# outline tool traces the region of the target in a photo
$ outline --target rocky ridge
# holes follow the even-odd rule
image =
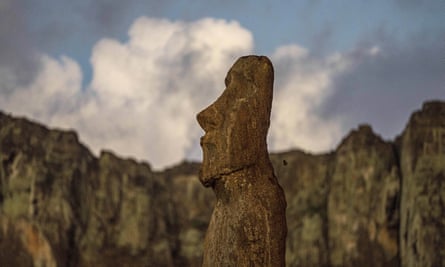
[[[203,188],[198,179],[199,164],[186,162],[162,172],[154,172],[148,164],[120,158],[110,152],[104,152],[97,158],[81,143],[74,131],[50,130],[39,124],[0,113],[0,266],[200,266],[203,239],[212,211],[214,196],[211,190]],[[445,102],[430,101],[412,115],[403,133],[394,141],[384,140],[372,131],[371,126],[363,125],[349,133],[334,151],[326,154],[314,155],[299,151],[272,154],[271,159],[280,183],[284,189],[288,205],[287,211],[288,231],[286,253],[286,266],[404,266],[445,266],[445,160]]]

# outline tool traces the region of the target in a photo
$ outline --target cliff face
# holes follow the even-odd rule
[[[424,105],[422,110],[414,113],[402,135],[398,141],[400,149],[401,159],[402,187],[400,211],[401,218],[400,223],[400,246],[402,266],[445,266],[445,108],[443,102],[432,102]]]
[[[121,159],[109,152],[103,152],[97,159],[79,141],[75,132],[51,130],[23,119],[19,119],[0,113],[0,266],[200,266],[204,233],[208,224],[214,201],[213,191],[203,188],[197,177],[199,163],[184,163],[163,172],[153,172],[149,165],[129,159]],[[288,231],[286,254],[287,266],[445,266],[445,152],[445,102],[428,102],[421,110],[414,113],[400,137],[394,142],[384,141],[367,126],[361,126],[349,134],[332,153],[320,155],[313,155],[298,151],[270,155],[276,174],[285,192],[288,205],[287,211]]]
[[[175,238],[171,236],[169,227],[173,227],[175,216],[173,204],[166,191],[165,181],[156,176],[147,164],[139,164],[134,161],[120,159],[110,153],[105,152],[97,159],[79,142],[75,133],[48,129],[24,120],[1,115],[0,120],[0,189],[1,210],[0,225],[0,266],[147,266],[147,262],[154,266],[174,266],[174,253],[177,243]],[[13,244],[18,249],[11,249],[9,243]]]
[[[296,152],[275,155],[275,170],[283,182],[289,207],[287,213],[289,224],[289,234],[287,242],[287,262],[289,266],[399,266],[398,247],[398,230],[399,220],[398,197],[400,193],[400,182],[395,147],[374,134],[369,126],[361,126],[356,130],[352,131],[331,154],[315,156]],[[281,161],[288,164],[279,166]]]
[[[369,126],[361,126],[358,130],[352,131],[336,150],[332,176],[331,176],[327,207],[327,223],[329,227],[329,248],[330,262],[332,266],[397,266],[398,240],[398,229],[399,211],[397,207],[397,198],[400,192],[400,179],[396,157],[396,152],[392,144],[384,141],[373,133]]]

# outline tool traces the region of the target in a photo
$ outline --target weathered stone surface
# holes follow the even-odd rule
[[[273,66],[267,57],[248,56],[238,59],[228,73],[226,79],[226,88],[221,96],[210,106],[198,114],[197,120],[206,133],[200,140],[203,151],[203,162],[199,178],[203,184],[212,188],[216,196],[216,202],[206,234],[204,243],[203,266],[215,267],[220,266],[285,266],[285,240],[287,231],[285,213],[286,203],[283,191],[276,178],[268,155],[266,141],[270,117],[273,87]]]
[[[30,123],[23,119],[14,120],[9,117],[0,115],[0,158],[1,212],[0,222],[4,233],[11,235],[16,234],[15,240],[22,240],[25,253],[30,255],[35,266],[57,266],[72,266],[76,264],[78,250],[74,245],[77,233],[76,222],[79,215],[79,199],[73,196],[73,190],[77,190],[75,185],[88,177],[90,163],[94,160],[85,147],[79,145],[75,132],[50,131],[43,127]]]
[[[204,236],[208,225],[215,201],[215,196],[211,190],[203,190],[198,175],[200,164],[183,162],[179,165],[165,171],[159,174],[161,179],[168,181],[169,187],[171,194],[172,205],[174,208],[174,219],[170,234],[176,236],[178,241],[177,250],[175,257],[175,266],[190,266],[197,267],[202,265],[203,245]]]
[[[293,267],[301,266],[310,267],[325,267],[329,266],[328,244],[327,236],[328,232],[327,217],[327,199],[329,188],[330,163],[332,160],[332,154],[320,155],[313,155],[298,151],[292,151],[284,153],[270,155],[273,165],[281,184],[284,189],[288,206],[286,212],[288,231],[286,246],[286,266]]]
[[[412,115],[408,124],[399,141],[400,145],[402,180],[400,243],[402,266],[410,267],[419,266],[425,267],[440,266],[445,266],[445,102],[426,102],[421,110],[416,112]]]
[[[395,147],[374,134],[370,126],[364,125],[353,131],[341,142],[335,153],[333,172],[330,178],[330,187],[328,195],[327,216],[330,266],[360,266],[364,267],[379,266],[398,266],[398,228],[399,220],[398,199],[400,188],[400,180]]]
[[[168,223],[171,222],[172,209],[170,199],[161,200],[160,196],[165,195],[165,186],[156,180],[148,164],[138,163],[133,160],[123,160],[108,152],[102,152],[97,165],[97,172],[85,186],[81,198],[84,206],[82,210],[86,215],[82,236],[79,241],[80,259],[80,266],[109,266],[113,265],[126,266],[147,266],[147,262],[152,266],[174,266],[171,253],[172,247],[168,235]]]
[[[49,130],[35,123],[11,117],[0,112],[0,266],[76,266],[201,266],[204,236],[215,201],[213,190],[204,190],[198,178],[200,164],[186,162],[162,172],[153,172],[147,164],[121,159],[108,152],[103,152],[99,158],[94,157],[80,142],[72,131]],[[270,155],[278,179],[285,192],[288,205],[287,211],[288,233],[286,252],[286,266],[336,266],[331,261],[332,253],[345,255],[346,259],[365,259],[377,266],[385,266],[394,254],[394,228],[398,220],[400,235],[397,243],[399,263],[392,266],[444,266],[444,187],[444,102],[428,103],[413,115],[403,134],[396,142],[383,141],[366,127],[353,131],[332,153],[316,155],[295,151]],[[360,234],[357,250],[351,256],[338,236],[341,232],[345,237],[357,237],[353,225],[372,226]],[[390,193],[395,183],[391,168],[398,166],[401,187],[394,199]],[[340,212],[350,221],[345,224],[334,222],[336,212]],[[368,173],[370,183],[358,182]],[[397,147],[395,157],[388,144]],[[124,234],[132,237],[139,235],[149,238],[126,238]]]
[[[8,253],[2,252],[4,257],[0,257],[0,266],[31,266],[37,266],[174,266],[173,254],[175,238],[169,235],[173,209],[163,180],[157,180],[148,165],[120,159],[105,151],[98,160],[79,142],[75,133],[48,129],[22,119],[15,119],[0,113],[0,242],[0,246],[6,247],[8,241],[24,249]]]

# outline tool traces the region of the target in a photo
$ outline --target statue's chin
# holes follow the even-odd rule
[[[207,172],[202,169],[201,169],[199,174],[199,178],[201,182],[205,187],[209,187],[213,185],[214,181],[217,180],[220,175],[216,174],[212,174]]]
[[[199,178],[201,182],[204,186],[208,187],[212,186],[215,182],[215,181],[219,180],[222,176],[231,172],[230,168],[225,167],[221,166],[210,166],[204,162],[201,167],[199,175]]]
[[[199,174],[199,178],[202,184],[206,187],[208,187],[213,186],[216,181],[221,179],[223,176],[232,174],[255,165],[256,164],[244,164],[239,166],[235,166],[229,167],[218,166],[218,168],[214,168],[217,166],[213,166],[213,168],[207,167],[204,163],[201,167]]]

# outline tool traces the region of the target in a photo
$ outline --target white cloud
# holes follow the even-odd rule
[[[332,94],[331,85],[333,77],[348,67],[348,61],[344,56],[337,54],[322,59],[311,57],[307,50],[295,45],[279,47],[272,56],[276,71],[274,102],[272,112],[269,146],[271,150],[283,150],[297,147],[303,149],[315,152],[320,152],[333,148],[342,133],[342,121],[331,119],[324,119],[319,112],[326,99]]]
[[[381,51],[381,50],[379,46],[376,45],[370,48],[368,53],[373,56],[374,56],[378,55]]]
[[[129,30],[129,39],[124,42],[112,39],[102,39],[93,47],[91,61],[93,72],[91,84],[82,89],[82,74],[79,65],[72,59],[65,57],[57,59],[42,55],[40,72],[29,86],[15,89],[12,94],[4,94],[0,101],[1,107],[8,111],[27,116],[53,126],[77,129],[83,141],[97,153],[101,149],[112,149],[118,154],[148,161],[156,168],[161,168],[178,162],[187,157],[200,160],[199,137],[202,133],[195,119],[196,114],[219,96],[224,88],[224,76],[237,57],[251,53],[253,49],[253,38],[251,33],[236,22],[207,18],[193,22],[172,21],[142,17],[135,21]],[[271,57],[275,70],[275,90],[269,142],[270,149],[274,151],[297,147],[312,151],[320,151],[333,148],[343,133],[342,122],[337,119],[325,119],[319,112],[333,91],[332,83],[335,76],[351,66],[351,58],[341,54],[334,54],[323,58],[315,57],[306,49],[296,45],[278,47]],[[371,54],[379,54],[377,48],[369,50]]]
[[[221,90],[221,82],[228,68],[235,58],[251,51],[253,42],[251,34],[237,23],[207,18],[190,23],[153,19],[143,17],[136,20],[129,31],[129,40],[125,43],[120,43],[114,40],[102,40],[93,49],[92,61],[94,76],[90,89],[95,93],[95,104],[88,115],[89,128],[93,128],[97,123],[101,123],[100,134],[91,133],[90,139],[101,137],[93,141],[94,147],[110,147],[120,153],[146,159],[156,167],[162,167],[179,161],[186,157],[186,151],[198,143],[200,132],[194,115],[208,103],[208,99],[214,98]]]
[[[41,69],[35,81],[25,88],[18,88],[0,103],[6,110],[31,117],[53,126],[74,128],[78,131],[81,139],[97,153],[101,149],[105,148],[114,150],[119,154],[149,161],[155,168],[161,168],[178,162],[186,157],[186,153],[199,143],[201,132],[194,116],[218,96],[224,88],[224,77],[229,67],[237,57],[250,53],[253,47],[253,39],[251,33],[234,21],[229,21],[206,18],[191,23],[141,17],[135,21],[129,30],[129,39],[125,42],[109,39],[102,39],[93,47],[91,61],[93,69],[92,83],[86,88],[81,88],[82,76],[78,64],[65,56],[58,60],[43,55],[41,62]]]
[[[0,106],[6,110],[14,112],[18,114],[27,115],[53,125],[62,126],[67,126],[62,118],[75,111],[79,102],[79,93],[81,88],[82,74],[79,65],[71,59],[66,57],[61,57],[59,61],[44,55],[39,58],[41,68],[40,73],[30,85],[22,88],[16,88],[13,93],[4,95],[0,100]]]

